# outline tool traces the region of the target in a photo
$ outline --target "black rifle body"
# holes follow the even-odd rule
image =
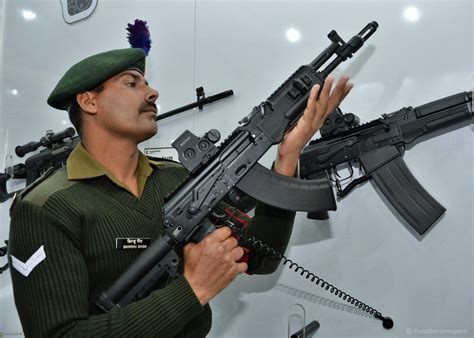
[[[416,141],[463,126],[472,121],[472,92],[463,92],[416,107],[408,107],[359,126],[344,127],[344,122],[353,121],[353,114],[332,113],[340,116],[327,119],[329,124],[336,121],[343,127],[338,129],[334,123],[328,130],[321,129],[321,138],[313,141],[304,149],[300,158],[300,174],[301,178],[329,177],[336,182],[339,197],[343,197],[359,184],[372,179],[397,212],[421,235],[446,211],[420,184],[408,169],[402,157],[407,147],[414,145]],[[337,167],[346,163],[351,166],[359,163],[366,175],[351,182],[346,188],[342,190],[336,174]],[[324,218],[324,210],[320,216],[310,218]]]
[[[341,63],[352,56],[375,31],[378,26],[376,22],[371,22],[361,32],[346,43],[333,30],[328,36],[332,42],[314,61],[297,69],[270,97],[252,110],[250,114],[239,122],[239,126],[217,147],[212,144],[220,140],[217,130],[210,130],[202,139],[186,130],[172,145],[178,150],[181,164],[190,172],[190,176],[174,192],[164,203],[164,234],[145,249],[106,291],[101,293],[96,303],[104,312],[116,307],[121,307],[146,296],[153,288],[158,280],[175,270],[177,259],[173,250],[175,246],[181,246],[190,241],[198,241],[203,231],[202,224],[208,214],[233,188],[241,178],[245,176],[270,147],[281,142],[286,131],[296,123],[304,111],[312,86],[316,84],[322,85],[327,75]],[[322,71],[318,71],[332,56],[336,57]]]

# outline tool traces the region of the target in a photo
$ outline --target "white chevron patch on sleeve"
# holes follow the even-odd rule
[[[24,264],[23,262],[12,255],[11,256],[12,262],[12,266],[20,273],[26,277],[30,274],[33,269],[46,258],[46,255],[44,249],[44,245],[42,245]]]

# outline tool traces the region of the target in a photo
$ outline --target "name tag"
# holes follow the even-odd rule
[[[145,249],[149,246],[151,242],[151,238],[116,238],[116,249],[121,250],[141,250]]]

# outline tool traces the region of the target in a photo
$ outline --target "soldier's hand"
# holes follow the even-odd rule
[[[319,85],[313,86],[303,115],[293,129],[288,132],[279,146],[277,158],[275,162],[274,171],[284,175],[293,176],[295,172],[297,162],[303,148],[320,128],[330,113],[337,108],[353,87],[353,84],[348,83],[349,77],[344,75],[339,80],[335,87],[333,88],[334,77],[328,76],[325,81],[322,90]]]
[[[237,263],[244,254],[243,248],[238,246],[238,242],[232,235],[232,231],[227,227],[222,227],[208,235],[201,241],[198,244],[190,243],[184,246],[184,275],[202,305],[206,304],[232,282],[238,274],[245,272],[247,269],[247,263]]]

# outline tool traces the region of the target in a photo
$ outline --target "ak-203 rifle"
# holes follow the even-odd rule
[[[187,130],[171,144],[178,152],[180,161],[189,172],[189,176],[165,201],[163,216],[164,233],[139,255],[108,289],[100,293],[96,304],[105,312],[118,307],[122,307],[147,296],[156,286],[158,282],[175,277],[179,260],[174,249],[184,246],[188,242],[197,242],[206,234],[214,230],[203,225],[204,220],[215,206],[235,187],[260,200],[258,193],[265,190],[261,186],[275,186],[275,181],[286,190],[281,195],[273,194],[276,199],[266,198],[270,205],[281,206],[286,209],[311,211],[315,209],[314,198],[325,207],[332,191],[328,180],[306,181],[275,174],[271,171],[258,165],[257,162],[271,146],[281,142],[286,132],[297,123],[303,112],[312,86],[318,84],[322,86],[326,78],[338,65],[352,56],[376,30],[379,25],[375,22],[370,22],[360,33],[353,37],[346,43],[334,30],[329,33],[331,44],[312,62],[299,68],[266,100],[254,108],[249,115],[241,120],[238,127],[218,146],[213,145],[220,139],[219,131],[212,129],[202,137],[198,137]],[[358,301],[357,305],[364,308],[378,319],[387,321],[380,313]],[[355,299],[338,290],[337,294],[353,304]]]
[[[35,151],[41,147],[45,147],[37,154],[33,155],[26,159],[24,164],[20,163],[12,166],[7,166],[4,173],[0,173],[0,202],[4,202],[20,191],[7,192],[7,181],[10,179],[26,179],[26,186],[28,186],[50,168],[57,169],[64,165],[71,151],[79,141],[79,137],[74,137],[75,133],[75,129],[71,127],[57,133],[48,130],[45,135],[38,141],[34,141],[15,147],[15,152],[17,156],[22,157],[31,152]]]
[[[359,185],[369,180],[373,181],[396,211],[422,236],[436,220],[447,210],[431,196],[414,177],[403,160],[405,149],[412,146],[418,141],[467,125],[472,122],[472,91],[457,94],[416,107],[406,107],[359,126],[359,118],[351,113],[344,114],[338,109],[331,114],[320,131],[321,138],[313,141],[304,149],[300,158],[300,177],[310,179],[327,177],[334,182],[338,197],[342,198]],[[351,179],[353,175],[353,166],[360,166],[364,175],[353,180],[343,188],[342,181]],[[317,219],[328,219],[328,212],[321,208],[320,211],[308,213],[308,218]],[[338,172],[341,166],[349,168],[349,176],[343,179]],[[336,203],[333,208],[328,210],[336,210]]]

